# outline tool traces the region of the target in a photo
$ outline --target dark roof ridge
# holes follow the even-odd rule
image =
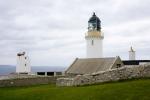
[[[86,59],[84,60],[89,59],[115,59],[117,57],[105,57],[103,58],[77,58],[82,60],[83,59],[83,60]]]

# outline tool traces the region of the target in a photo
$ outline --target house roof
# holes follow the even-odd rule
[[[81,59],[77,58],[73,63],[66,71],[66,73],[79,74],[90,74],[95,73],[101,71],[105,71],[111,69],[115,63],[117,59],[120,59],[119,57],[110,57],[108,58],[89,58]],[[122,60],[118,60],[120,61]]]

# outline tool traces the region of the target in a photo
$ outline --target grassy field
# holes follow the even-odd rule
[[[142,79],[138,80],[135,80],[123,82],[119,82],[109,83],[102,84],[89,86],[75,87],[57,87],[54,85],[44,85],[25,87],[14,87],[4,88],[0,88],[0,100],[150,100],[150,79]]]

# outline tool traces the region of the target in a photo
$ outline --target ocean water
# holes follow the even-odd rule
[[[32,72],[36,72],[45,71],[43,72],[50,71],[63,71],[67,68],[60,66],[32,66],[31,69]],[[16,69],[16,67],[15,66],[7,65],[0,65],[0,75],[7,75],[11,73],[14,73]]]

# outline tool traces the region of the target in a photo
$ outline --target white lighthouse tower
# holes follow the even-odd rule
[[[22,52],[17,54],[17,59],[16,72],[17,73],[29,74],[31,72],[31,68],[29,59],[28,55],[27,57],[25,52]]]
[[[103,39],[104,37],[101,31],[101,22],[99,18],[97,17],[95,13],[93,13],[92,17],[89,19],[88,24],[88,31],[85,36],[86,42],[86,48],[87,58],[102,58],[103,56]]]
[[[129,53],[129,60],[135,60],[135,52],[131,46]]]

